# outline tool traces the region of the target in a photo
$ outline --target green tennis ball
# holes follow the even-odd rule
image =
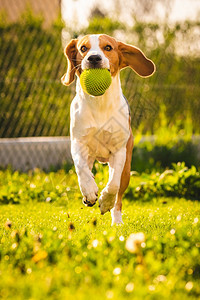
[[[94,69],[87,69],[82,72],[80,76],[80,82],[83,89],[87,94],[95,96],[99,96],[104,94],[105,92],[109,87],[112,81],[110,72],[106,69],[96,68]]]

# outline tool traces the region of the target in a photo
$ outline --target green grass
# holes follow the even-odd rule
[[[138,188],[145,178],[149,185],[155,174],[132,176],[129,191],[123,203],[123,217],[124,225],[111,227],[111,217],[109,212],[102,216],[97,205],[89,209],[82,204],[75,173],[71,170],[66,174],[62,171],[54,173],[46,173],[39,171],[23,174],[7,170],[0,172],[1,203],[0,214],[0,299],[97,299],[185,299],[198,299],[200,295],[199,281],[200,277],[200,203],[195,200],[187,200],[183,197],[152,196],[152,191],[146,199],[143,193],[140,198],[130,191]],[[136,244],[136,251],[131,253],[126,246],[126,242],[131,233],[143,232],[146,239]],[[97,181],[100,188],[105,185],[107,174],[104,167],[96,175]],[[178,176],[180,170],[174,170],[174,177]],[[194,176],[194,169],[188,171]],[[133,182],[135,178],[136,183],[134,188]],[[145,194],[148,194],[148,186]],[[196,172],[197,178],[200,173]]]

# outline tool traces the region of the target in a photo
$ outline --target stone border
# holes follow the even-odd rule
[[[11,166],[13,170],[18,170],[26,172],[31,169],[38,168],[49,171],[51,167],[56,168],[60,168],[65,163],[69,164],[73,164],[71,153],[71,145],[69,137],[26,137],[24,138],[0,138],[0,167],[7,168],[5,167]],[[192,141],[197,147],[197,155],[200,160],[200,136],[192,136]],[[148,137],[141,137],[140,143],[147,141],[154,143],[155,139],[155,136],[150,136]]]
[[[70,147],[70,137],[27,137],[25,138],[4,138],[0,139],[0,166],[4,168],[11,166],[15,170],[27,171],[31,169],[38,168],[48,170],[52,167],[56,168],[61,167],[64,163],[68,163],[72,164],[71,152]]]

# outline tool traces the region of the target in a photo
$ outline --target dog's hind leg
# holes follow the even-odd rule
[[[126,159],[123,171],[121,176],[120,187],[117,196],[115,204],[112,210],[111,211],[112,221],[112,225],[117,224],[123,223],[122,218],[121,210],[122,208],[122,198],[124,193],[128,186],[130,178],[131,164],[132,155],[133,145],[133,137],[132,132],[131,130],[130,136],[127,143],[126,148]]]

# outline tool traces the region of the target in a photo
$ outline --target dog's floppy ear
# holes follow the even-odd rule
[[[76,47],[78,39],[72,39],[67,45],[64,50],[64,53],[67,58],[68,65],[67,72],[62,76],[61,81],[63,84],[68,86],[69,85],[73,82],[75,78],[76,68],[76,63],[77,47]]]
[[[122,69],[129,66],[130,67],[139,75],[143,77],[147,77],[152,75],[155,71],[155,65],[151,60],[147,58],[141,50],[133,46],[120,42],[118,42],[118,49],[120,61],[120,66],[119,64],[120,69]]]

